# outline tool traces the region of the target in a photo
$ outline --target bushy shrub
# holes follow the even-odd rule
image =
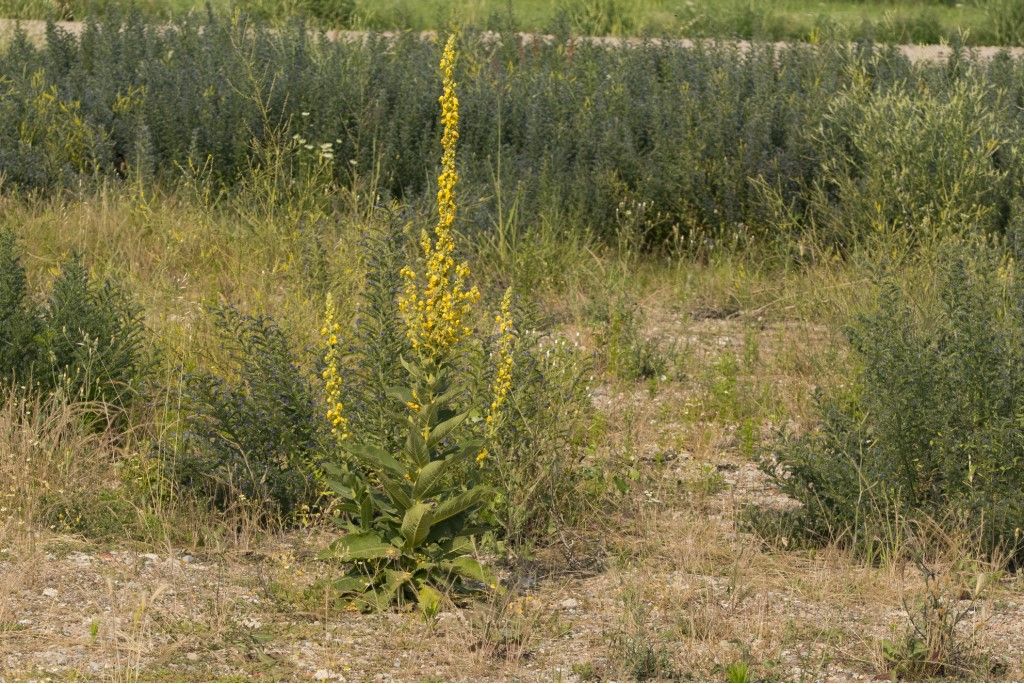
[[[136,391],[145,370],[142,321],[139,310],[123,290],[109,281],[93,283],[80,259],[74,258],[64,264],[41,311],[39,340],[40,354],[35,378],[66,389],[73,398],[82,401],[98,401],[115,406],[125,406]]]
[[[247,498],[268,515],[288,516],[316,503],[318,495],[317,464],[324,451],[328,428],[320,410],[320,397],[306,371],[299,365],[283,332],[271,318],[247,316],[232,308],[225,307],[214,310],[224,359],[216,370],[199,371],[186,376],[183,395],[185,435],[183,452],[172,462],[175,478],[186,486],[204,493],[218,506],[227,507]]]
[[[9,381],[13,379],[28,380],[23,376],[29,373],[37,353],[36,339],[40,326],[39,316],[29,296],[25,271],[21,264],[14,235],[7,229],[0,232],[0,374]]]
[[[0,231],[0,372],[6,384],[16,383],[44,391],[61,390],[74,401],[98,402],[115,409],[126,407],[137,394],[148,366],[143,327],[139,311],[124,291],[111,281],[97,282],[91,278],[79,258],[74,258],[64,263],[45,301],[38,305],[30,296],[24,271],[17,254],[15,241],[11,231]]]
[[[819,397],[820,427],[809,434],[784,439],[763,466],[783,491],[803,505],[786,515],[797,536],[824,541],[841,539],[872,555],[896,550],[909,525],[922,520],[974,525],[989,551],[1001,550],[1020,560],[1024,544],[1024,499],[1019,495],[1024,484],[1024,393],[1024,285],[1018,265],[990,246],[973,241],[946,248],[938,262],[937,300],[921,301],[911,289],[895,280],[886,280],[874,308],[853,324],[849,339],[861,367],[853,387],[833,390]]]
[[[840,246],[880,237],[910,245],[965,231],[991,231],[1000,226],[999,200],[1007,197],[1008,170],[997,154],[1007,143],[1009,131],[996,113],[1001,97],[968,76],[938,94],[922,83],[915,92],[897,88],[880,92],[872,88],[866,72],[830,103],[817,138],[825,161],[807,194],[810,208],[806,222],[815,226],[827,243]]]

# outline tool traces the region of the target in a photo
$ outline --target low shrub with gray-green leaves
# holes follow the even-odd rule
[[[0,376],[8,386],[16,384],[46,392],[60,390],[73,400],[104,405],[104,410],[125,408],[137,397],[149,365],[140,313],[124,290],[111,281],[98,281],[90,276],[80,259],[76,257],[65,262],[47,294],[38,297],[31,294],[13,233],[0,230]]]
[[[1024,557],[1024,359],[1024,282],[1018,264],[998,249],[974,239],[943,249],[937,263],[937,296],[931,299],[897,279],[885,278],[875,306],[851,325],[849,336],[859,369],[852,387],[827,390],[817,398],[821,424],[808,434],[783,438],[761,465],[784,493],[802,504],[784,515],[785,529],[793,538],[819,542],[842,541],[871,556],[892,553],[914,523],[928,520],[972,527],[990,553],[1007,553],[1018,564]]]
[[[298,363],[284,332],[270,317],[246,315],[226,306],[213,312],[225,358],[185,377],[183,394],[184,436],[182,451],[171,462],[175,480],[209,498],[217,507],[228,507],[246,498],[266,514],[283,518],[315,505],[319,494],[314,473],[325,446],[328,430],[320,408],[321,400],[306,367]]]

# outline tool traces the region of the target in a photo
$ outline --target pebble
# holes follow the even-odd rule
[[[58,596],[58,591],[54,588],[47,587],[42,591],[42,595],[49,598],[54,598]]]
[[[560,602],[561,607],[566,610],[576,610],[579,606],[579,601],[573,598],[569,598]]]
[[[313,679],[319,681],[323,681],[334,680],[339,679],[339,676],[335,673],[329,670],[321,668],[317,670],[313,673]]]
[[[199,654],[194,652],[190,652],[186,654],[186,659],[193,662],[198,661],[200,658]]]

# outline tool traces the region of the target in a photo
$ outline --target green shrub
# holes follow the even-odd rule
[[[268,515],[288,516],[316,503],[318,496],[316,466],[325,447],[327,425],[322,416],[320,398],[311,379],[297,362],[283,332],[271,318],[247,316],[230,307],[214,310],[225,363],[214,370],[199,371],[185,377],[183,399],[185,427],[183,452],[172,463],[175,479],[209,497],[217,506],[228,507],[243,498],[255,503]]]
[[[824,117],[819,140],[825,162],[809,196],[811,211],[807,222],[817,227],[825,241],[842,246],[877,237],[913,245],[954,232],[994,230],[1002,219],[997,207],[1000,199],[1006,197],[1007,169],[997,153],[1006,143],[1008,133],[996,113],[1000,97],[976,82],[970,74],[940,94],[923,85],[915,92],[898,88],[881,92],[874,90],[866,72],[832,101]]]
[[[37,364],[36,380],[46,378],[51,386],[62,386],[74,399],[87,402],[97,401],[114,406],[126,406],[137,391],[145,370],[142,323],[139,310],[121,288],[109,281],[94,283],[77,257],[64,264],[41,311],[39,340],[41,355]]]
[[[30,372],[37,353],[36,339],[40,326],[39,315],[29,297],[25,271],[21,264],[13,233],[7,230],[0,231],[0,376],[9,381],[27,381],[26,374]]]
[[[138,310],[124,290],[110,281],[98,282],[91,278],[77,256],[64,264],[45,301],[39,306],[30,297],[24,270],[17,255],[14,237],[9,231],[0,231],[0,370],[4,382],[28,385],[43,391],[61,390],[74,401],[97,402],[115,410],[127,407],[138,394],[148,368],[142,321]]]
[[[611,240],[630,230],[640,245],[717,249],[777,235],[781,211],[792,231],[814,234],[841,248],[882,228],[911,234],[970,227],[1002,230],[1011,198],[1023,193],[1020,131],[1024,126],[1022,61],[1006,56],[976,63],[957,51],[946,62],[912,64],[895,49],[842,43],[778,47],[757,43],[748,51],[707,45],[691,48],[646,43],[623,49],[585,43],[520,46],[516,35],[505,34],[499,43],[469,34],[464,41],[462,106],[467,115],[460,142],[462,168],[478,201],[464,207],[468,226],[493,226],[503,219],[498,197],[515,198],[515,219],[526,226],[550,216]],[[238,199],[236,206],[310,201],[318,213],[330,207],[327,190],[369,180],[382,197],[419,201],[433,194],[434,159],[437,46],[412,35],[332,42],[300,23],[274,27],[198,13],[157,26],[117,13],[89,22],[79,39],[51,26],[44,47],[18,35],[0,50],[0,173],[7,188],[54,192],[95,180],[121,179],[176,185],[185,169],[201,169],[211,197]],[[574,6],[570,24],[615,27],[629,22],[631,0],[595,0]],[[763,11],[739,2],[737,23],[765,31]],[[297,157],[329,143],[331,162],[312,166]],[[345,11],[346,4],[309,1],[310,12]]]
[[[784,439],[762,466],[784,492],[802,504],[786,516],[796,536],[819,541],[844,540],[869,555],[897,552],[909,525],[929,520],[974,526],[989,552],[1003,551],[1019,560],[1024,546],[1024,499],[1019,495],[1024,482],[1024,393],[1024,287],[1019,269],[998,250],[975,241],[945,248],[937,262],[939,271],[936,301],[916,301],[913,290],[894,279],[886,279],[874,308],[855,322],[850,331],[851,345],[861,367],[853,387],[834,390],[818,397],[821,425],[810,434]]]

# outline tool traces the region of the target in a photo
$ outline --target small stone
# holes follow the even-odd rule
[[[200,655],[198,653],[192,652],[188,652],[186,655],[186,659],[193,662],[197,661],[200,659]]]
[[[55,588],[51,588],[47,587],[42,591],[42,595],[49,598],[54,598],[58,596],[58,592]]]
[[[155,562],[159,560],[159,555],[152,553],[145,553],[140,555],[140,557],[147,560],[151,562]]]
[[[573,598],[569,598],[560,602],[561,609],[570,610],[576,610],[579,606],[579,601]]]

